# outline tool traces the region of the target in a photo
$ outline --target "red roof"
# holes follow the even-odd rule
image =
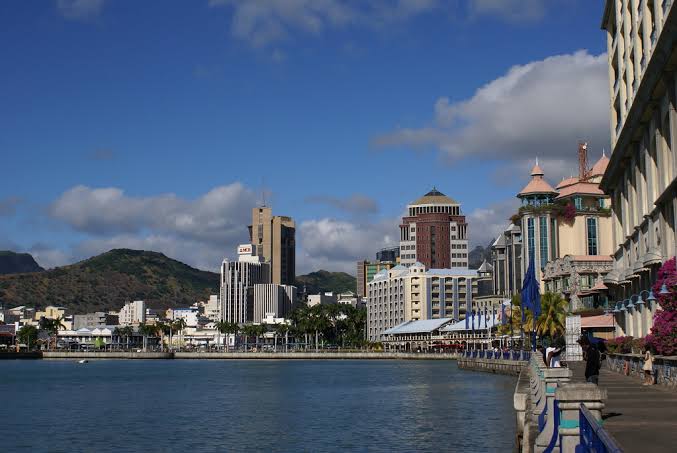
[[[612,314],[604,314],[602,315],[593,316],[585,317],[581,317],[581,328],[614,328],[614,319]]]
[[[577,182],[563,187],[561,182],[558,188],[560,188],[558,198],[562,198],[573,195],[577,194],[588,195],[603,196],[606,194],[599,188],[599,184],[595,183],[587,182]]]

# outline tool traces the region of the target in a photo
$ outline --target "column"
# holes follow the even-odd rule
[[[571,378],[572,374],[571,370],[564,368],[547,368],[543,370],[545,386],[546,408],[546,423],[542,430],[536,439],[536,443],[535,452],[541,452],[545,451],[551,442],[556,429],[560,428],[555,426],[555,394],[558,387],[569,382]]]
[[[562,386],[555,391],[555,397],[558,401],[560,413],[559,427],[559,431],[561,442],[561,453],[574,453],[580,442],[580,407],[582,403],[600,423],[602,419],[601,414],[604,405],[604,401],[607,397],[607,390],[594,384],[585,383],[575,384],[570,383]]]

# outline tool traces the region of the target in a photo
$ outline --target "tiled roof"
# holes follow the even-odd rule
[[[576,194],[604,196],[604,192],[599,188],[599,184],[595,183],[587,182],[577,182],[577,183],[563,187],[558,186],[559,190],[559,194],[557,198],[562,198]]]
[[[604,314],[602,315],[593,316],[585,317],[581,317],[581,328],[614,328],[614,319],[612,314]]]
[[[434,188],[422,197],[410,204],[413,205],[417,205],[440,204],[446,205],[451,204],[458,204],[456,201],[445,195],[437,190]]]
[[[609,163],[609,158],[604,155],[599,159],[599,160],[593,167],[591,171],[591,175],[594,176],[599,176],[604,174]]]

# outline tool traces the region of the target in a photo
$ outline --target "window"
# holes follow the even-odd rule
[[[594,217],[589,217],[586,222],[587,224],[587,247],[588,255],[597,255],[598,253],[597,225],[597,219]]]
[[[598,201],[598,206],[599,208],[603,208],[605,207],[605,203],[603,198],[599,198]]]
[[[529,257],[530,261],[535,259],[534,253],[535,253],[534,218],[529,217],[527,220],[528,249]]]
[[[574,198],[574,203],[576,210],[582,210],[583,206],[582,205],[582,198],[578,196]]]
[[[548,219],[544,216],[539,217],[540,247],[540,263],[542,271],[549,260],[549,256],[548,252],[549,248],[548,237]]]

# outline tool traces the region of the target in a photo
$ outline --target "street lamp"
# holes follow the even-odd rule
[[[666,284],[664,283],[663,283],[660,291],[659,294],[664,295],[670,294]]]

